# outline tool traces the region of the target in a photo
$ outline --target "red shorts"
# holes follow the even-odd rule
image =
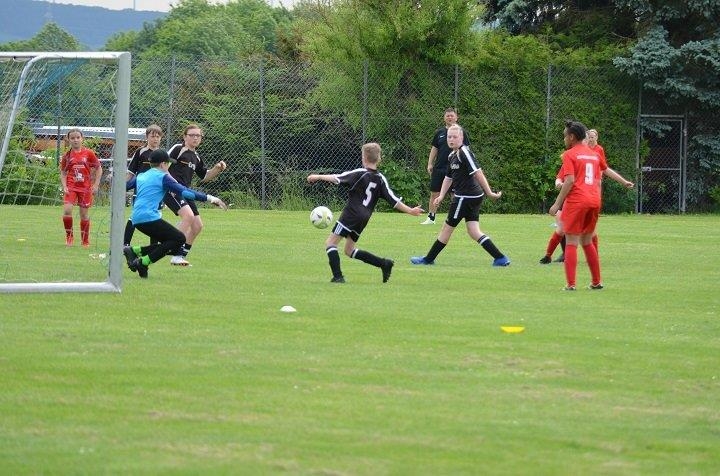
[[[92,205],[93,201],[93,194],[91,189],[80,191],[70,189],[64,196],[64,204],[78,205],[82,208],[88,208]]]
[[[579,204],[565,204],[562,210],[562,226],[563,230],[566,234],[577,235],[590,234],[594,233],[599,216],[600,208],[584,206]]]

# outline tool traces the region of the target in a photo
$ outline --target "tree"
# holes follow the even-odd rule
[[[29,40],[10,42],[0,45],[0,49],[4,51],[80,51],[80,44],[73,36],[61,28],[53,22],[47,22],[36,35]]]

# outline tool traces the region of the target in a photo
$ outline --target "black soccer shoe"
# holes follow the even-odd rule
[[[386,283],[390,278],[393,266],[394,266],[394,261],[389,259],[386,259],[381,267],[383,280],[383,283]]]
[[[330,282],[333,283],[344,283],[346,282],[343,276],[338,276],[340,277],[333,277]]]
[[[123,249],[123,253],[126,259],[128,267],[132,272],[136,272],[137,268],[134,262],[138,257],[134,252],[130,246],[125,246]]]
[[[136,259],[132,262],[137,271],[140,278],[148,278],[148,266],[144,265],[141,260],[141,258],[134,258]]]

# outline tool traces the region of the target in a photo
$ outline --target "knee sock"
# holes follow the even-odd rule
[[[339,254],[337,248],[333,246],[329,246],[326,250],[328,257],[329,264],[334,278],[338,278],[343,276],[341,271]]]
[[[180,249],[180,256],[184,257],[183,258],[187,257],[188,254],[192,247],[192,244],[184,243]]]
[[[548,243],[546,250],[546,256],[551,257],[557,247],[565,237],[560,235],[554,231]]]
[[[563,235],[561,240],[560,243],[561,248],[564,254],[566,247],[566,239],[565,235]]]
[[[577,256],[577,245],[573,245],[567,244],[564,251],[565,255],[564,265],[564,269],[566,277],[566,281],[568,286],[576,286]]]
[[[428,218],[433,221],[435,220],[436,214],[431,212],[428,213]]]
[[[355,249],[351,255],[352,258],[360,260],[366,263],[376,267],[381,267],[385,260],[369,252],[359,249]]]
[[[439,254],[444,248],[446,244],[436,240],[429,251],[425,257],[426,261],[430,262],[434,261]]]
[[[82,218],[80,222],[81,234],[81,240],[82,244],[89,244],[90,222],[90,220],[82,220]]]
[[[595,245],[591,243],[587,245],[583,245],[583,250],[590,270],[592,282],[591,284],[596,285],[601,283],[601,279],[600,264],[599,257]]]
[[[485,250],[487,252],[495,259],[500,258],[505,255],[499,251],[490,238],[486,235],[482,235],[477,241]]]
[[[63,218],[64,227],[66,235],[67,236],[72,236],[73,234],[73,217],[68,215],[63,215],[62,220]]]
[[[124,245],[129,246],[132,240],[132,239],[134,232],[134,226],[131,220],[128,220],[126,223],[123,241]]]
[[[596,234],[594,234],[592,238],[592,244],[594,245],[597,252],[599,255],[599,249],[598,245],[599,245],[598,235]]]

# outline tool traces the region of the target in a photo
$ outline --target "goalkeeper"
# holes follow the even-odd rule
[[[171,191],[187,199],[199,201],[208,201],[226,210],[228,206],[220,199],[208,194],[190,189],[178,183],[168,172],[168,168],[173,161],[169,156],[166,150],[156,149],[149,157],[150,166],[149,170],[129,180],[126,184],[126,190],[136,188],[136,198],[134,202],[131,217],[132,222],[136,229],[149,236],[153,244],[146,246],[125,246],[123,250],[129,269],[138,273],[141,278],[147,278],[149,265],[159,260],[167,254],[177,252],[185,241],[185,234],[163,219],[158,206],[167,192]]]

